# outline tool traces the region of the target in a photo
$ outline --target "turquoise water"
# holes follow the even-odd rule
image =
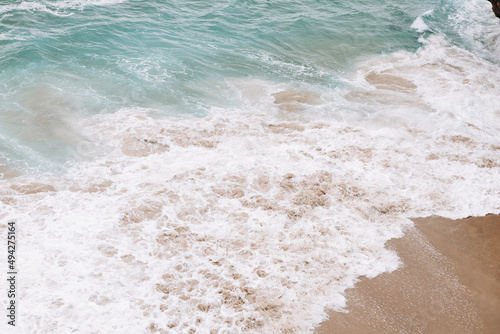
[[[311,333],[326,318],[327,310],[346,310],[345,289],[353,288],[361,276],[371,278],[402,266],[396,253],[384,247],[388,240],[402,236],[414,217],[437,215],[453,218],[500,213],[500,20],[494,17],[487,0],[399,1],[206,1],[71,0],[0,1],[0,244],[7,245],[7,221],[17,221],[19,281],[18,285],[19,325],[14,333]],[[471,328],[481,320],[457,311],[456,326]],[[431,315],[436,311],[431,302],[421,313]],[[0,333],[13,332],[2,320]],[[0,291],[7,291],[6,280],[0,280]],[[415,328],[410,332],[423,333],[425,328]]]
[[[416,1],[406,4],[396,1],[367,2],[316,1],[223,1],[216,4],[208,1],[12,1],[0,7],[0,82],[1,134],[0,153],[13,165],[49,170],[60,167],[75,156],[72,136],[77,135],[69,124],[73,118],[132,107],[151,108],[163,114],[180,114],[205,115],[212,106],[229,107],[239,102],[226,93],[222,87],[229,78],[260,78],[329,90],[339,86],[343,75],[359,57],[403,50],[415,51],[420,47],[419,34],[411,25],[415,18],[427,10],[435,8],[448,14],[455,9],[451,1]],[[439,27],[448,16],[438,12],[431,20]],[[199,85],[203,82],[213,82],[207,86]]]
[[[189,83],[208,78],[247,77],[261,77],[329,86],[336,86],[336,77],[358,55],[408,49],[414,50],[419,46],[418,35],[410,26],[419,8],[405,8],[391,3],[344,5],[330,1],[280,2],[226,2],[214,5],[209,2],[186,2],[174,3],[130,1],[107,6],[78,6],[72,8],[44,5],[49,11],[12,9],[3,13],[1,34],[8,37],[2,40],[1,68],[12,71],[4,74],[4,82],[12,79],[14,73],[23,82],[36,80],[65,81],[56,87],[66,87],[68,99],[81,102],[74,107],[92,111],[125,106],[158,107],[167,109],[170,104],[185,112],[196,112],[198,100],[204,101],[204,93],[188,90]],[[75,90],[89,92],[100,104],[71,92]],[[72,73],[74,76],[60,78],[61,73]]]

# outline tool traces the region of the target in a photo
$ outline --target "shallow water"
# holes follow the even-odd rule
[[[500,25],[485,1],[418,1],[406,6],[394,1],[343,3],[335,1],[228,1],[222,2],[92,1],[31,1],[0,5],[0,172],[3,176],[0,192],[0,228],[5,232],[7,219],[16,219],[19,227],[20,327],[22,333],[113,332],[201,332],[308,333],[325,318],[325,307],[341,310],[345,303],[343,292],[361,276],[372,277],[399,266],[397,255],[383,248],[388,239],[400,236],[410,217],[437,214],[454,218],[500,212],[500,103],[497,96],[500,89]]]

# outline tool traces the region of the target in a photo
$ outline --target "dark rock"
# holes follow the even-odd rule
[[[500,18],[500,0],[487,0],[491,2],[493,11],[495,13],[496,17]]]

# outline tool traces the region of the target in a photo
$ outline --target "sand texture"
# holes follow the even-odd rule
[[[317,334],[347,333],[456,333],[500,333],[500,215],[489,215],[481,218],[474,217],[458,220],[453,220],[436,217],[414,219],[415,226],[409,229],[403,238],[389,241],[387,247],[395,249],[403,262],[402,267],[391,273],[383,274],[373,279],[363,279],[347,292],[347,313],[331,312],[329,319],[317,330]]]

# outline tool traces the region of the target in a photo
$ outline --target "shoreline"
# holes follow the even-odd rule
[[[385,273],[372,279],[362,277],[355,287],[346,291],[347,307],[348,313],[329,311],[329,318],[315,330],[315,334],[352,333],[374,334],[385,333],[500,333],[500,318],[497,313],[500,308],[500,215],[491,214],[483,217],[472,217],[456,220],[433,216],[432,217],[412,219],[415,224],[407,230],[402,238],[389,240],[385,246],[395,250],[402,261],[402,267],[391,273]]]

